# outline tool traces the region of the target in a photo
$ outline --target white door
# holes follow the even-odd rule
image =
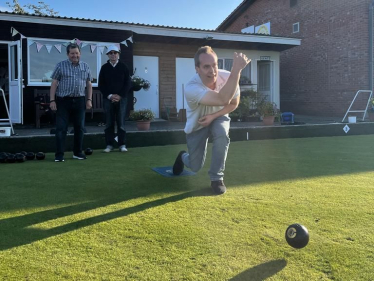
[[[195,68],[194,59],[192,58],[176,58],[176,106],[179,113],[180,108],[181,109],[185,109],[187,105],[184,96],[184,87],[189,80],[193,77],[196,72]]]
[[[22,83],[22,73],[21,69],[22,67],[21,50],[21,46],[20,41],[16,41],[8,44],[8,48],[9,74],[9,108],[10,118],[13,123],[23,123],[23,106]]]
[[[147,108],[145,109],[150,109],[155,113],[155,118],[159,118],[159,74],[158,57],[144,56],[134,56],[134,71],[136,68],[135,76],[138,76],[149,81],[151,85],[149,89],[146,91],[142,89],[141,91],[134,92],[134,96],[137,100],[136,104],[134,105],[134,109],[137,110]]]
[[[258,79],[257,83],[258,88],[258,92],[264,95],[265,96],[267,96],[267,100],[271,102],[274,102],[273,91],[273,75],[272,62],[266,61],[258,61],[257,66],[258,71],[257,74]]]

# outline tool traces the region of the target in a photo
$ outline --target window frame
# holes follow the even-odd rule
[[[293,33],[299,33],[300,31],[300,26],[299,22],[295,22],[297,23],[294,23],[292,29]],[[295,31],[295,27],[297,27],[296,29]]]
[[[298,3],[298,1],[296,0],[290,0],[290,6],[291,8],[297,5]]]
[[[30,50],[31,47],[35,47],[34,44],[29,45],[30,40],[34,42],[38,42],[43,43],[43,41],[56,42],[56,44],[65,44],[71,41],[71,39],[60,39],[46,38],[28,37],[27,40],[27,86],[43,86],[50,87],[52,82],[34,82],[30,81],[30,77],[31,77],[30,73],[31,69],[30,58],[31,57]],[[84,43],[89,44],[87,45],[93,44],[97,45],[95,50],[96,54],[96,72],[97,82],[92,84],[93,87],[98,87],[98,82],[99,74],[101,67],[106,61],[102,63],[101,58],[102,60],[102,55],[100,51],[99,52],[99,47],[107,47],[118,43],[110,42],[85,41],[81,41]],[[64,53],[67,60],[66,51],[66,46],[62,46],[61,53]],[[82,58],[82,61],[85,62],[84,58]]]
[[[250,71],[249,76],[250,76],[249,79],[251,83],[246,83],[240,82],[241,80],[239,81],[239,85],[253,85],[252,72],[252,62],[250,62],[247,66],[249,69],[249,73]],[[224,68],[225,64],[225,60],[232,60],[230,61],[234,60],[232,58],[220,57],[219,57],[217,61],[219,67],[219,63],[218,61],[221,60],[222,62],[223,68],[218,68],[220,69],[227,70]],[[226,71],[230,71],[232,70],[228,70]],[[242,71],[241,76],[243,72],[244,71]]]

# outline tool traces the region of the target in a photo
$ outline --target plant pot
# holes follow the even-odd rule
[[[142,86],[138,85],[132,85],[131,90],[134,91],[138,91],[142,89]]]
[[[275,116],[264,116],[263,119],[263,125],[270,126],[268,125],[273,125],[274,123]]]
[[[140,131],[146,131],[150,129],[150,121],[137,121],[137,129]]]

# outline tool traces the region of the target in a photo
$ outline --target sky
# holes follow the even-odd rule
[[[180,27],[204,29],[212,30],[225,20],[228,15],[244,0],[112,0],[108,1],[70,0],[61,1],[51,0],[42,1],[47,4],[56,11],[59,12],[58,16],[67,17],[107,20],[134,23]],[[10,10],[6,3],[13,0],[0,0],[0,10]],[[31,4],[37,4],[38,0],[19,0],[20,5]]]

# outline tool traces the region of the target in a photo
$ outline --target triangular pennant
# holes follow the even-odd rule
[[[28,46],[30,46],[35,43],[34,41],[29,39],[28,42]]]
[[[71,43],[75,43],[75,39],[74,39],[69,42]]]
[[[52,45],[47,44],[45,45],[48,52],[49,54],[52,48]]]
[[[25,39],[26,37],[21,34],[19,35],[21,35],[21,39]]]
[[[125,40],[129,40],[132,44],[133,43],[132,36],[131,36]]]
[[[66,47],[67,46],[72,42],[65,42],[67,43],[62,43],[62,45]]]
[[[97,45],[92,44],[90,45],[91,51],[91,53],[94,52],[95,48],[96,50]]]
[[[126,45],[126,48],[128,46],[126,40],[123,41],[119,43]]]
[[[87,43],[82,43],[81,49],[82,48],[88,45]]]
[[[37,51],[38,53],[43,46],[44,45],[38,42],[36,42]]]
[[[101,54],[103,54],[103,53],[105,46],[101,46],[97,47],[99,48]]]
[[[60,54],[61,52],[61,46],[63,45],[59,44],[57,44],[53,46],[59,51]]]
[[[19,33],[16,29],[12,27],[11,30],[12,36],[14,36],[18,34]]]
[[[75,43],[79,45],[83,42],[82,41],[78,39],[75,39]]]

